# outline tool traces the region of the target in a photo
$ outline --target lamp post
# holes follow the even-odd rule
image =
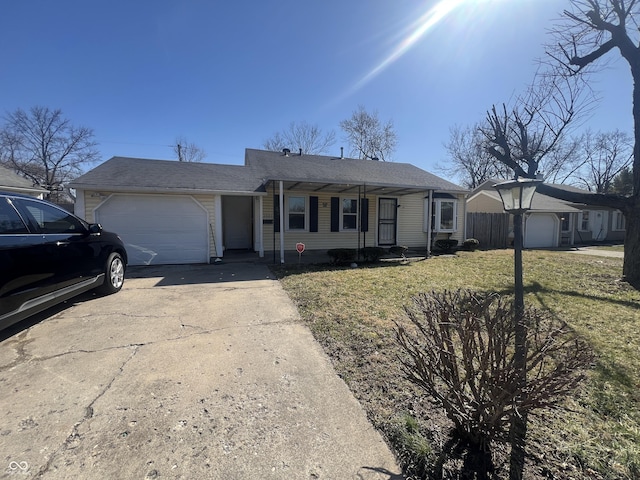
[[[542,180],[526,179],[517,179],[493,185],[500,195],[505,211],[513,215],[514,251],[514,365],[516,376],[515,393],[514,397],[515,403],[510,424],[511,455],[510,460],[510,480],[521,479],[523,474],[525,451],[525,442],[527,427],[527,417],[525,412],[519,412],[518,407],[526,398],[525,390],[526,386],[527,328],[523,321],[524,307],[524,295],[522,265],[523,233],[523,214],[530,209],[535,190]]]

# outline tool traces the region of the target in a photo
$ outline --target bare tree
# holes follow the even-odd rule
[[[588,129],[581,138],[580,145],[581,156],[584,160],[584,166],[575,174],[580,184],[590,191],[604,194],[613,193],[613,180],[625,168],[631,164],[632,158],[632,145],[630,136],[624,132],[617,130],[609,132],[601,132],[595,133]]]
[[[4,165],[52,192],[59,192],[64,188],[64,184],[82,172],[83,167],[97,161],[100,153],[94,148],[97,144],[93,139],[93,130],[86,127],[74,127],[69,120],[64,118],[61,110],[51,110],[47,107],[35,106],[27,112],[19,109],[5,116],[5,124],[0,133],[0,162]]]
[[[484,144],[484,138],[480,130],[480,124],[466,127],[455,126],[451,128],[449,141],[445,145],[449,157],[447,165],[439,165],[435,168],[444,174],[460,179],[461,184],[470,189],[474,189],[486,181],[492,179],[508,179],[511,173],[508,167],[498,161],[491,155],[487,151]]]
[[[640,14],[640,0],[570,0],[570,7],[563,12],[562,21],[552,31],[554,43],[548,50],[551,57],[567,77],[578,76],[592,72],[610,58],[609,53],[615,50],[629,65],[633,84],[632,101],[632,111],[634,127],[633,134],[634,139],[632,169],[633,179],[631,196],[594,194],[581,197],[575,194],[563,193],[545,184],[537,188],[541,192],[565,200],[612,207],[620,210],[624,213],[626,221],[625,248],[623,275],[630,284],[640,289],[640,32],[638,25]]]
[[[274,133],[272,137],[264,141],[263,145],[266,150],[277,151],[281,151],[285,148],[296,151],[301,149],[303,153],[314,155],[323,154],[328,152],[329,148],[335,144],[335,132],[332,130],[325,133],[318,125],[313,125],[303,122],[291,122],[288,129]]]
[[[188,141],[185,137],[181,136],[176,138],[174,145],[171,146],[176,157],[179,161],[190,162],[202,162],[206,156],[206,152],[195,144]]]
[[[397,136],[392,121],[390,120],[383,124],[379,119],[377,110],[370,113],[366,111],[364,107],[360,105],[357,110],[353,112],[351,118],[341,121],[340,126],[345,133],[351,149],[351,155],[355,156],[362,159],[375,159],[383,161],[389,161],[397,145]]]

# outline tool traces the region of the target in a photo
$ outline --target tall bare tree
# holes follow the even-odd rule
[[[99,154],[95,148],[97,144],[93,139],[93,130],[86,127],[75,127],[68,119],[64,118],[61,109],[51,110],[47,107],[35,106],[27,112],[19,109],[6,115],[4,125],[0,131],[0,163],[52,192],[63,190],[64,184],[82,172],[84,167],[98,160]]]
[[[176,138],[175,143],[171,147],[176,157],[179,161],[190,162],[202,162],[206,156],[206,152],[195,144],[188,141],[185,137],[181,136]]]
[[[626,133],[619,130],[596,133],[588,130],[582,135],[579,148],[580,155],[584,162],[583,166],[576,172],[576,176],[581,186],[590,191],[604,194],[613,193],[613,180],[625,168],[631,164],[632,158],[632,145],[630,136]]]
[[[277,151],[281,151],[286,148],[294,151],[301,150],[306,154],[316,155],[328,153],[329,148],[335,144],[335,132],[332,130],[324,133],[321,128],[303,121],[301,122],[291,122],[288,128],[280,132],[274,133],[272,137],[264,141],[263,146],[266,150]]]
[[[554,42],[549,48],[549,54],[567,77],[578,76],[587,73],[597,74],[597,68],[602,65],[616,52],[629,64],[633,89],[632,94],[633,138],[633,159],[631,163],[633,178],[632,194],[628,196],[597,194],[585,196],[560,192],[547,185],[540,186],[538,191],[564,200],[583,202],[588,204],[607,206],[621,210],[626,217],[625,253],[623,271],[624,278],[635,287],[640,289],[640,30],[637,25],[640,18],[640,0],[570,0],[570,7],[563,12],[562,20],[552,31]]]
[[[369,112],[361,105],[355,110],[350,118],[340,122],[340,127],[346,133],[346,138],[350,145],[351,155],[355,156],[362,159],[376,159],[382,161],[390,161],[397,144],[397,136],[391,119],[385,123],[380,122],[377,111]]]
[[[479,124],[463,127],[455,126],[450,129],[450,139],[445,145],[448,154],[447,165],[437,165],[437,170],[449,176],[458,178],[462,185],[470,189],[474,189],[489,179],[504,179],[509,177],[510,173],[509,168],[497,161],[487,151],[484,147],[484,138],[481,133]]]

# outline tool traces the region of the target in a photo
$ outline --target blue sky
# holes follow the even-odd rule
[[[264,140],[294,121],[305,121],[336,132],[338,139],[334,150],[346,145],[338,125],[362,104],[368,110],[377,110],[381,120],[393,120],[398,137],[398,148],[392,159],[433,171],[437,163],[446,163],[445,143],[451,126],[472,124],[482,119],[492,104],[507,102],[531,82],[551,22],[568,3],[564,0],[284,0],[121,0],[99,1],[75,0],[25,0],[4,2],[0,22],[0,111],[4,113],[37,105],[60,109],[74,124],[93,128],[103,161],[113,156],[173,159],[169,145],[180,135],[207,151],[207,162],[242,164],[245,148],[262,148]],[[631,132],[631,80],[627,65],[617,59],[596,76],[594,86],[603,99],[586,124],[596,130],[622,129]],[[426,12],[452,1],[460,5],[427,29]],[[412,47],[403,50],[412,38]]]

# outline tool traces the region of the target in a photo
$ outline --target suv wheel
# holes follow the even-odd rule
[[[114,252],[109,255],[105,268],[105,279],[103,284],[97,290],[103,294],[110,294],[118,292],[121,289],[124,282],[125,266],[122,258],[120,254]]]

